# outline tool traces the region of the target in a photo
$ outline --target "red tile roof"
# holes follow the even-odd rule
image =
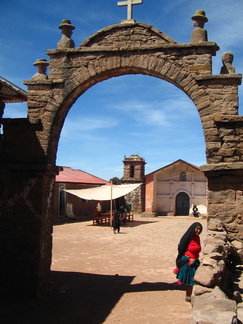
[[[73,169],[69,167],[60,167],[60,169],[59,173],[56,177],[56,182],[73,183],[80,183],[93,184],[104,185],[111,184],[107,181],[102,179],[85,172],[81,170]]]

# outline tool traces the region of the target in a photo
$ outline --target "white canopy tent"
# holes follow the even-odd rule
[[[83,199],[88,200],[97,200],[102,201],[115,199],[123,196],[134,190],[139,187],[141,183],[137,184],[133,184],[117,185],[106,185],[98,187],[86,189],[80,189],[66,190],[66,192],[77,196]]]
[[[80,189],[66,190],[66,192],[77,196],[80,198],[87,200],[97,200],[101,201],[110,200],[110,223],[112,219],[112,200],[123,196],[134,190],[139,187],[141,183],[137,184],[115,185],[106,185],[98,187],[86,189]]]

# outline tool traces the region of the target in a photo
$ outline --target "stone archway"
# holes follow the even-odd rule
[[[187,94],[194,103],[201,120],[205,138],[207,164],[201,167],[208,179],[208,209],[209,219],[217,219],[223,223],[231,239],[243,240],[242,225],[243,189],[241,180],[243,175],[243,117],[238,115],[238,86],[241,82],[241,75],[235,74],[230,61],[225,64],[226,74],[212,75],[212,58],[219,48],[215,42],[208,42],[203,29],[191,35],[191,43],[179,44],[159,30],[150,25],[133,22],[127,22],[105,28],[90,37],[78,47],[74,48],[74,44],[70,38],[66,36],[58,44],[58,48],[46,51],[50,58],[49,64],[46,60],[38,60],[34,63],[38,68],[37,74],[30,80],[24,82],[28,87],[28,119],[3,120],[4,132],[1,144],[0,177],[2,185],[0,189],[0,203],[1,259],[4,265],[0,270],[2,291],[9,291],[9,284],[27,294],[41,294],[46,292],[51,261],[52,231],[51,217],[52,207],[51,202],[52,188],[57,170],[55,165],[57,148],[62,127],[67,113],[79,96],[95,84],[110,78],[127,74],[143,74],[160,78],[173,84]],[[69,21],[64,21],[65,28],[74,29]],[[49,76],[46,75],[46,65],[50,65]]]

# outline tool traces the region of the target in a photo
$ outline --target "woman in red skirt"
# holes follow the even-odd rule
[[[199,254],[201,250],[200,238],[199,236],[202,231],[202,225],[198,222],[194,222],[188,229],[181,239],[178,246],[178,255],[176,260],[176,264],[177,268],[173,272],[177,274],[178,283],[182,285],[182,283],[186,285],[186,301],[191,302],[191,296],[194,283],[194,278],[196,271],[200,264],[199,258]]]

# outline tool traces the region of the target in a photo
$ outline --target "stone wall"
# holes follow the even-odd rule
[[[140,186],[128,194],[124,197],[125,199],[126,204],[131,204],[132,206],[132,211],[135,213],[141,213],[143,210],[143,204],[144,198],[143,200],[144,195],[143,193],[144,187],[142,186]]]
[[[238,290],[232,291],[233,284],[232,275],[230,272],[230,268],[235,262],[242,250],[242,243],[238,241],[231,241],[225,227],[224,223],[216,218],[210,218],[208,224],[208,232],[204,242],[203,253],[201,264],[196,273],[194,279],[197,284],[193,289],[192,304],[193,309],[191,319],[191,324],[195,324],[201,321],[207,323],[238,323],[237,318],[237,303],[241,301],[240,291]]]
[[[222,164],[218,165],[212,165],[202,166],[201,168],[205,173],[208,179],[208,215],[209,221],[212,219],[217,219],[223,223],[228,235],[228,240],[238,240],[239,242],[243,241],[243,221],[242,217],[243,203],[243,171],[239,169],[238,163],[232,163],[229,169],[229,164]]]

